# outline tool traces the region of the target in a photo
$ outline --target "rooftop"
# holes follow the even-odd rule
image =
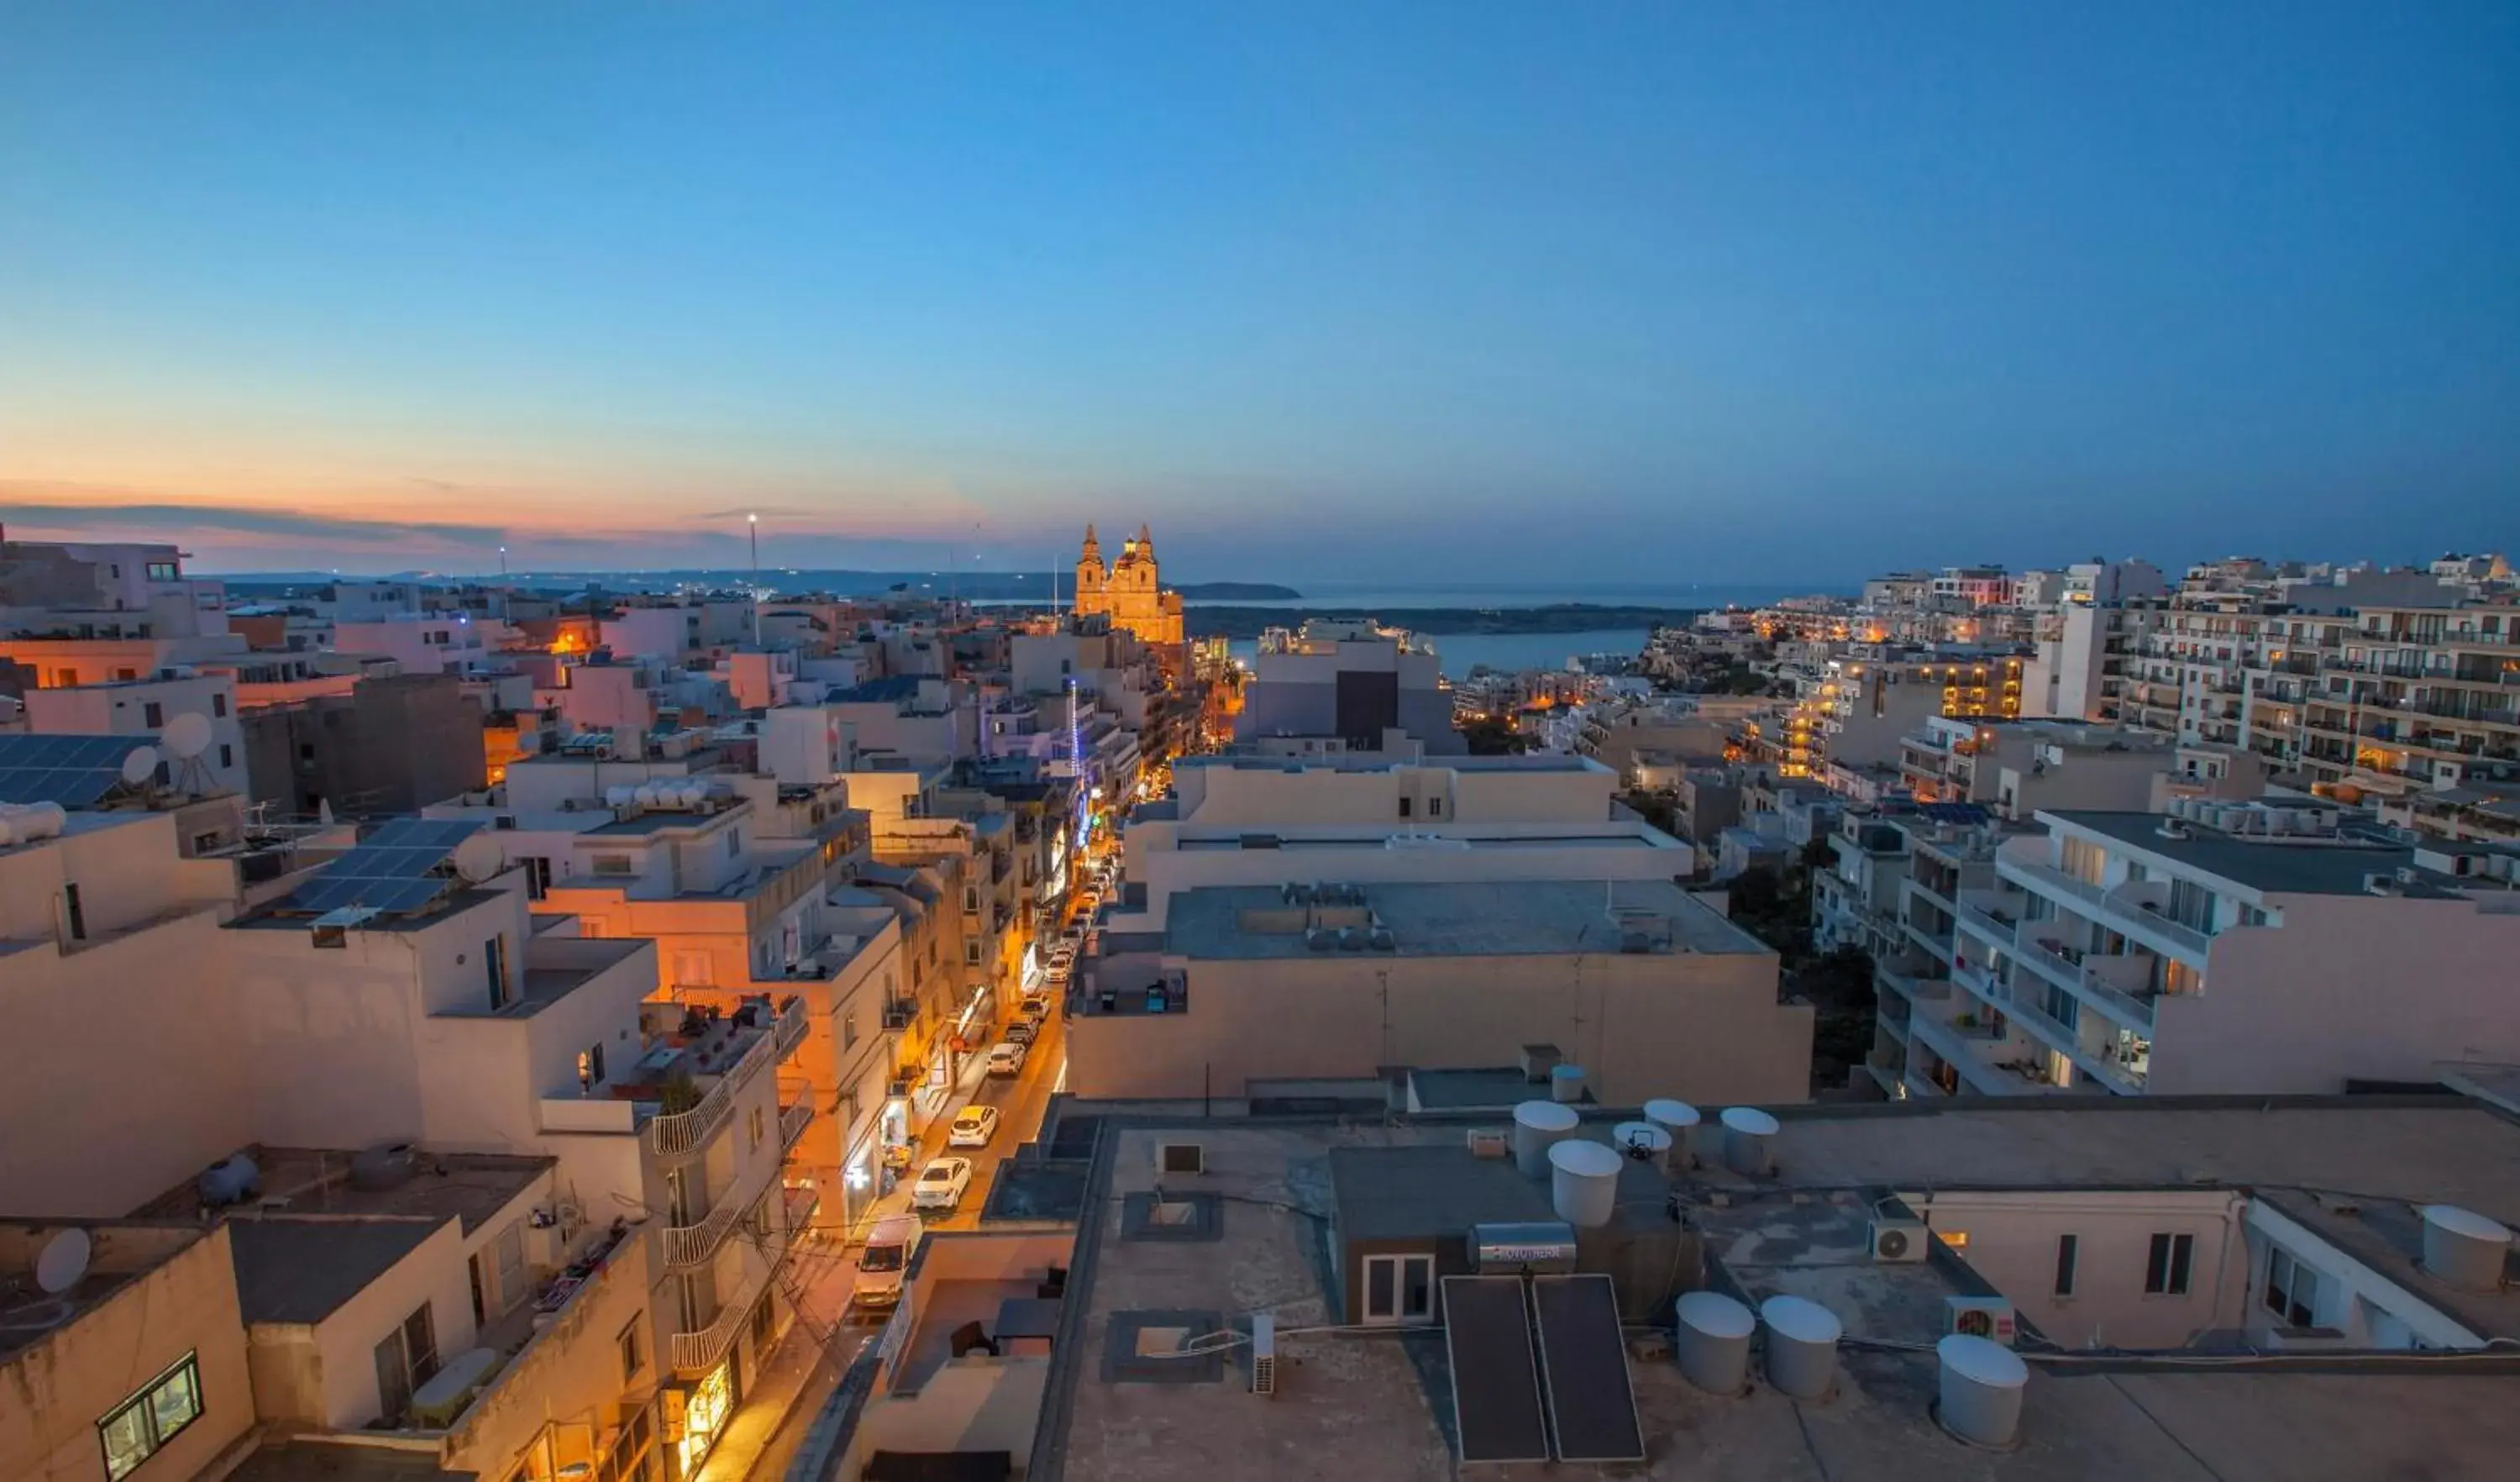
[[[1581,881],[1461,881],[1441,883],[1379,883],[1367,887],[1363,906],[1324,907],[1323,924],[1347,926],[1371,918],[1392,935],[1391,955],[1430,957],[1538,956],[1618,952],[1625,932],[1646,928],[1659,941],[1667,931],[1671,950],[1688,953],[1759,953],[1771,950],[1683,890],[1664,880],[1604,883]],[[1304,930],[1306,907],[1286,903],[1280,889],[1262,886],[1209,886],[1176,893],[1168,911],[1167,951],[1213,960],[1294,959],[1317,955]]]
[[[2037,817],[2094,831],[2127,846],[2261,892],[2288,894],[2363,894],[2367,876],[2390,873],[2414,862],[2411,848],[2384,846],[2353,836],[2302,838],[2287,842],[2233,836],[2191,825],[2180,838],[2162,833],[2162,814],[2086,810],[2042,811]]]
[[[228,1482],[477,1482],[478,1473],[442,1470],[433,1452],[388,1450],[374,1446],[300,1440],[261,1448],[228,1475]]]
[[[75,1221],[0,1220],[0,1364],[12,1362],[24,1349],[32,1347],[205,1236],[207,1230],[197,1223],[157,1220]],[[90,1253],[76,1281],[58,1293],[46,1294],[37,1282],[37,1258],[71,1228],[86,1232]]]
[[[318,1325],[411,1254],[447,1222],[442,1217],[331,1218],[241,1218],[229,1224],[242,1318],[248,1324]]]
[[[543,1179],[556,1164],[554,1158],[506,1154],[419,1152],[416,1170],[408,1180],[385,1190],[362,1188],[350,1175],[355,1151],[252,1145],[240,1150],[259,1171],[258,1194],[248,1207],[272,1213],[376,1217],[460,1218],[468,1235],[489,1221]],[[196,1182],[189,1179],[134,1211],[137,1218],[200,1221],[208,1216]]]

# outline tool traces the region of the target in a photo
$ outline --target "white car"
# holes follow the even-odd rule
[[[973,1166],[968,1158],[945,1155],[930,1162],[915,1184],[911,1198],[912,1207],[922,1210],[954,1211],[969,1187]]]
[[[1032,994],[1023,999],[1018,1010],[1018,1016],[1038,1023],[1046,1019],[1052,1010],[1053,1001],[1048,994]]]
[[[1019,1074],[1027,1053],[1026,1048],[1020,1044],[1003,1041],[991,1050],[986,1060],[985,1073],[990,1076],[1012,1077]]]
[[[954,1119],[949,1134],[949,1145],[956,1147],[986,1147],[992,1140],[999,1124],[1000,1114],[996,1106],[967,1105]]]

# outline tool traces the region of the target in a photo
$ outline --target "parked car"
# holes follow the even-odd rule
[[[956,1147],[986,1147],[992,1140],[999,1124],[1000,1114],[995,1106],[972,1104],[965,1107],[954,1119],[949,1134],[949,1145]]]
[[[915,1209],[954,1211],[968,1189],[973,1166],[968,1158],[949,1155],[937,1158],[929,1163],[914,1186],[911,1202]]]
[[[1000,1043],[990,1051],[986,1061],[985,1074],[996,1077],[1012,1077],[1020,1072],[1027,1054],[1024,1044],[1009,1041]]]
[[[1072,978],[1072,961],[1056,961],[1045,970],[1045,982],[1053,987],[1062,987]]]
[[[1011,1020],[1005,1033],[1007,1043],[1028,1047],[1036,1036],[1038,1021],[1018,1016]]]
[[[1048,994],[1033,994],[1023,999],[1018,1009],[1018,1017],[1033,1021],[1036,1025],[1047,1018],[1052,1011],[1053,1000]]]
[[[890,1308],[897,1305],[907,1265],[923,1234],[923,1223],[915,1213],[887,1217],[876,1223],[860,1255],[852,1287],[852,1303],[863,1308]]]

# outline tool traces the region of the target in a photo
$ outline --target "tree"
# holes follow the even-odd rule
[[[1471,755],[1512,755],[1529,751],[1532,740],[1517,731],[1509,719],[1500,716],[1488,716],[1475,719],[1458,728],[1466,741]]]

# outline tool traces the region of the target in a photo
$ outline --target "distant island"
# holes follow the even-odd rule
[[[1070,572],[912,571],[766,567],[758,574],[761,585],[782,594],[879,597],[900,592],[924,597],[954,596],[972,602],[1026,602],[1047,606],[1055,597],[1063,604],[1073,597],[1074,576]],[[650,571],[556,572],[518,571],[504,579],[516,589],[573,595],[595,588],[614,593],[664,592],[687,586],[741,587],[754,579],[749,569],[688,568]],[[439,588],[496,579],[488,576],[410,572],[389,576],[343,577],[316,570],[229,575],[222,580],[240,596],[263,598],[338,581],[407,581]],[[1182,584],[1176,589],[1190,601],[1295,601],[1303,596],[1297,589],[1268,583],[1211,582]]]
[[[1537,634],[1687,625],[1703,609],[1582,604],[1557,604],[1526,607],[1384,607],[1372,609],[1328,606],[1316,609],[1217,606],[1192,606],[1185,615],[1192,637],[1221,636],[1231,639],[1252,639],[1269,627],[1298,627],[1306,617],[1376,621],[1429,636]]]

